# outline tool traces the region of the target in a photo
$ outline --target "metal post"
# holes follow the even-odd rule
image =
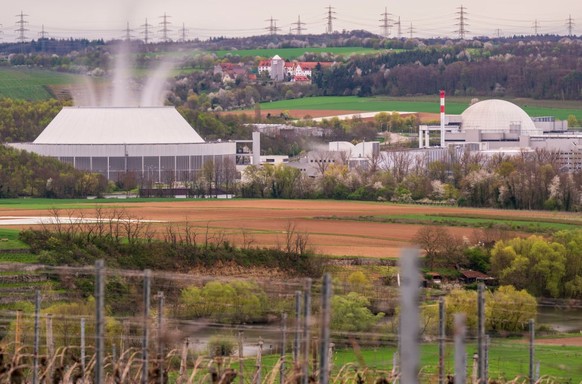
[[[529,378],[530,384],[534,384],[536,379],[535,370],[535,364],[534,360],[535,356],[535,333],[534,320],[530,318],[529,323],[529,333],[530,338],[529,343]]]
[[[149,318],[150,314],[151,292],[151,270],[147,269],[144,272],[144,280],[143,303],[144,307],[143,312],[143,330],[142,353],[143,360],[142,373],[142,384],[148,384],[148,365],[149,335]]]
[[[332,292],[331,279],[331,275],[327,273],[323,276],[322,299],[321,337],[320,350],[320,384],[328,384],[329,380],[329,358],[330,332],[331,310],[331,296]]]
[[[86,361],[85,362],[86,357],[85,332],[86,322],[85,318],[81,318],[80,323],[81,338],[80,343],[80,350],[81,358],[80,356],[81,364],[81,369],[83,377],[84,378],[85,377]]]
[[[418,264],[420,254],[418,249],[404,249],[400,257],[401,289],[400,299],[401,303],[401,320],[406,320],[400,322],[400,341],[401,339],[400,361],[401,383],[412,384],[418,383],[419,361],[420,363],[419,340],[420,331],[419,329],[420,319],[419,310],[420,276]]]
[[[258,346],[258,350],[256,360],[256,384],[261,384],[261,377],[262,363],[262,359],[263,341],[261,337],[259,339]]]
[[[104,272],[104,260],[96,260],[96,282],[95,286],[96,310],[96,350],[95,373],[95,384],[100,384],[104,383],[104,369],[103,365],[104,355]]]
[[[51,361],[54,356],[55,352],[55,347],[53,335],[53,329],[52,314],[47,314],[46,317],[46,343],[47,349],[48,361]]]
[[[189,338],[185,338],[182,346],[181,359],[180,365],[179,376],[177,380],[177,384],[181,384],[184,382],[184,378],[186,373],[187,365],[188,352],[189,344]]]
[[[40,339],[39,335],[40,331],[39,332],[40,326],[39,328],[40,316],[40,305],[41,299],[39,290],[36,290],[35,295],[35,305],[34,328],[34,340],[33,361],[32,384],[38,384],[38,365],[39,345]]]
[[[287,314],[283,312],[281,321],[282,337],[282,345],[280,353],[281,364],[280,365],[280,384],[284,384],[285,372],[285,362],[286,346],[287,318]]]
[[[293,361],[295,366],[299,365],[298,364],[300,351],[300,342],[301,320],[300,322],[301,314],[301,291],[295,291],[295,322],[296,326],[294,338],[293,353]]]
[[[157,331],[158,357],[158,366],[160,375],[159,376],[159,384],[164,384],[164,372],[163,368],[164,358],[164,348],[162,336],[163,326],[163,314],[164,304],[165,300],[164,293],[160,291],[157,295],[158,299],[159,299],[158,304],[158,327]]]
[[[307,278],[305,284],[304,300],[303,317],[303,371],[303,378],[302,380],[303,384],[308,384],[309,368],[309,352],[310,334],[309,330],[311,313],[311,290],[312,280],[309,278]]]
[[[477,340],[478,358],[478,364],[477,377],[478,383],[481,383],[484,377],[484,366],[485,360],[484,356],[485,322],[485,311],[484,284],[480,283],[478,286],[478,336]]]
[[[465,344],[466,332],[466,328],[465,323],[466,315],[461,313],[454,314],[455,332],[454,338],[455,348],[455,373],[454,384],[466,384],[466,348]]]
[[[239,378],[239,382],[240,384],[244,384],[244,379],[243,375],[244,371],[243,356],[244,351],[243,348],[243,331],[239,329],[238,334],[238,345],[239,349],[238,353],[239,357],[239,375],[238,373]]]
[[[445,303],[444,298],[441,297],[439,301],[439,378],[438,380],[439,384],[445,384],[445,365],[444,361],[445,355],[445,343],[446,339],[445,322]]]
[[[490,337],[491,336],[487,335],[486,334],[485,341],[485,360],[483,378],[483,382],[484,384],[488,383],[488,378],[489,358]]]

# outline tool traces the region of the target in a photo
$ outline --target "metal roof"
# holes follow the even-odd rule
[[[38,144],[170,144],[193,143],[205,143],[200,136],[179,113],[174,107],[65,107],[59,113],[37,138],[33,143]]]

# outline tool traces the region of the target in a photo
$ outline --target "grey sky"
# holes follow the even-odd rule
[[[51,37],[60,38],[85,36],[90,38],[101,37],[107,39],[123,37],[127,21],[135,36],[139,38],[146,17],[157,39],[162,36],[159,32],[161,17],[165,12],[169,17],[171,37],[177,39],[183,24],[188,31],[188,38],[207,38],[211,36],[246,36],[266,33],[267,21],[270,17],[277,19],[277,26],[281,28],[280,33],[288,33],[300,14],[306,33],[324,33],[326,24],[326,6],[334,7],[333,29],[339,31],[344,30],[363,29],[380,34],[381,15],[386,7],[393,18],[401,17],[401,33],[407,36],[411,23],[417,37],[449,36],[455,37],[456,12],[462,4],[467,10],[469,37],[477,35],[494,35],[533,34],[534,20],[538,20],[539,33],[567,34],[566,21],[571,14],[574,24],[574,34],[582,35],[582,1],[572,0],[540,1],[474,0],[446,0],[395,2],[382,2],[375,0],[338,0],[328,1],[298,0],[289,1],[177,0],[0,0],[2,4],[0,18],[2,41],[15,41],[17,34],[17,15],[22,11],[28,15],[25,36],[29,39],[37,39],[42,25]],[[394,35],[398,32],[394,26],[390,34]]]

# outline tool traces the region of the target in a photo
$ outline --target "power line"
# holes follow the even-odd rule
[[[19,26],[15,31],[19,33],[19,35],[17,38],[18,41],[23,42],[27,39],[24,33],[29,30],[24,27],[29,23],[25,19],[28,15],[25,14],[24,15],[22,11],[19,15],[15,15],[20,19],[15,23]]]
[[[412,22],[411,22],[409,27],[407,31],[409,34],[409,38],[412,39],[413,37],[414,32],[415,34],[415,30],[413,26]]]
[[[129,22],[127,22],[126,27],[123,31],[125,33],[124,37],[125,41],[129,41],[134,37],[131,33],[133,32],[133,29],[130,29]]]
[[[41,28],[41,32],[38,33],[41,39],[46,39],[48,36],[48,32],[45,31],[44,24],[43,24]]]
[[[333,33],[333,26],[332,22],[337,18],[333,16],[333,15],[337,12],[333,11],[334,7],[330,6],[328,6],[327,8],[326,6],[327,12],[327,18],[326,16],[327,24],[326,33],[329,34]]]
[[[159,17],[163,19],[163,21],[159,23],[162,27],[160,31],[162,32],[162,41],[165,42],[169,41],[169,37],[168,36],[169,32],[169,28],[167,27],[172,23],[168,21],[169,16],[164,13],[164,15]]]
[[[455,24],[459,27],[457,31],[456,31],[459,37],[459,39],[465,39],[466,35],[469,31],[465,28],[468,26],[467,21],[468,20],[466,16],[466,8],[462,5],[456,9],[458,9],[459,10],[455,13],[458,15],[456,19],[459,22]]]
[[[573,34],[573,28],[575,24],[570,14],[566,22],[566,24],[568,32],[568,36],[572,36]]]
[[[269,33],[271,35],[276,35],[278,30],[280,30],[280,28],[278,28],[276,22],[279,20],[277,19],[273,19],[273,17],[269,17],[271,18],[264,20],[269,22],[269,26],[265,28]]]
[[[148,23],[148,19],[146,17],[145,22],[146,23],[140,26],[144,29],[143,32],[141,32],[144,36],[144,43],[147,45],[149,41],[150,32],[149,31],[152,26],[152,25]]]
[[[298,15],[298,19],[297,22],[293,23],[291,23],[297,27],[291,29],[296,32],[297,35],[301,35],[305,28],[301,26],[306,25],[306,23],[302,22],[301,23],[300,15]]]
[[[540,29],[540,25],[537,19],[535,19],[533,24],[532,27],[534,30],[534,34],[537,35],[538,35],[539,29]]]
[[[392,27],[391,22],[392,21],[390,17],[391,16],[393,16],[391,14],[387,12],[387,7],[385,7],[385,11],[381,14],[382,18],[382,19],[378,20],[382,22],[383,23],[379,26],[382,28],[383,33],[382,33],[384,37],[388,38],[390,35],[390,28]]]
[[[183,25],[180,31],[181,33],[180,41],[183,42],[185,42],[188,31],[185,27],[185,23],[183,23]]]
[[[402,26],[400,17],[399,15],[398,20],[395,24],[397,27],[397,36],[399,39],[402,38]]]

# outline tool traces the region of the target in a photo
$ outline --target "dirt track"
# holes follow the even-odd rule
[[[549,212],[507,211],[412,205],[398,205],[370,202],[281,200],[207,200],[185,201],[174,200],[166,202],[136,203],[113,202],[104,206],[110,207],[125,208],[130,216],[143,219],[160,220],[165,223],[155,224],[159,232],[163,232],[169,223],[182,224],[188,221],[196,228],[199,240],[203,238],[207,230],[211,234],[219,234],[240,247],[244,238],[256,245],[272,246],[283,243],[285,230],[291,224],[295,226],[297,231],[309,233],[309,244],[322,254],[378,257],[396,257],[402,247],[409,245],[413,237],[421,226],[386,223],[360,222],[345,220],[318,220],[313,218],[333,216],[347,217],[411,214],[438,214],[448,213],[477,215],[481,217],[492,216],[509,215],[519,218],[546,217],[562,217],[566,215]],[[29,210],[8,208],[0,206],[0,216],[50,216],[49,210]],[[450,227],[451,232],[456,235],[470,237],[475,230],[471,228]],[[88,203],[83,210],[84,217],[93,217],[95,207]],[[79,211],[75,210],[70,216],[79,216]],[[65,210],[61,210],[63,216],[69,215]]]

